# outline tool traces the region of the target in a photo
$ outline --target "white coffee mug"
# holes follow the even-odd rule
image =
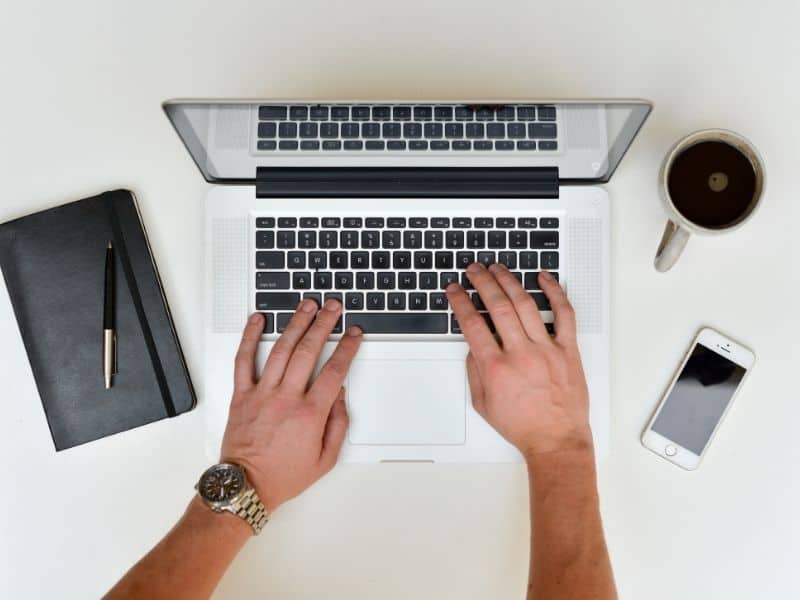
[[[706,235],[717,235],[738,229],[751,219],[762,198],[765,182],[765,173],[762,160],[753,145],[742,136],[731,131],[719,129],[708,129],[692,133],[677,142],[668,153],[662,165],[659,176],[659,187],[661,198],[670,217],[655,256],[654,265],[658,271],[665,272],[673,266],[682,252],[691,234]],[[689,148],[699,143],[708,141],[722,142],[736,148],[749,160],[755,175],[755,186],[750,203],[741,216],[725,226],[714,228],[706,227],[689,220],[677,209],[670,194],[668,182],[676,158]],[[709,179],[709,186],[726,185],[725,174],[714,174]]]

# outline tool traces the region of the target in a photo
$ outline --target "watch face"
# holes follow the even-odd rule
[[[207,470],[201,479],[199,487],[200,494],[207,500],[211,502],[219,503],[228,501],[237,496],[243,489],[245,484],[243,473],[239,468],[229,465],[217,465]]]

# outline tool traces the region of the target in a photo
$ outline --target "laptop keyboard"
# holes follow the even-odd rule
[[[321,152],[351,151],[355,152],[394,151],[418,153],[442,151],[552,152],[558,150],[558,129],[556,107],[551,105],[507,105],[473,106],[447,104],[437,105],[263,105],[259,107],[256,150],[264,152],[280,151]]]
[[[558,279],[559,261],[559,218],[555,216],[402,217],[398,216],[348,217],[298,216],[264,216],[255,218],[255,308],[266,316],[265,334],[278,334],[283,331],[300,301],[311,297],[320,305],[332,297],[344,304],[343,316],[333,333],[338,334],[349,326],[357,325],[366,333],[460,336],[461,332],[443,290],[454,281],[462,284],[493,331],[493,326],[483,303],[468,281],[464,269],[473,262],[504,264],[525,287],[542,312],[551,308],[536,280],[540,269],[550,270]]]

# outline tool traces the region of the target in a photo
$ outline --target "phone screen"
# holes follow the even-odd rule
[[[717,424],[745,374],[746,369],[714,351],[697,343],[654,422],[652,427],[654,431],[694,453],[701,455]]]

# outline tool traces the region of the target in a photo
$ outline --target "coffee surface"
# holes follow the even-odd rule
[[[688,220],[705,228],[722,228],[734,224],[750,212],[756,185],[756,174],[748,158],[740,151],[727,143],[716,141],[704,141],[689,147],[675,158],[667,182],[669,193],[675,208]]]

